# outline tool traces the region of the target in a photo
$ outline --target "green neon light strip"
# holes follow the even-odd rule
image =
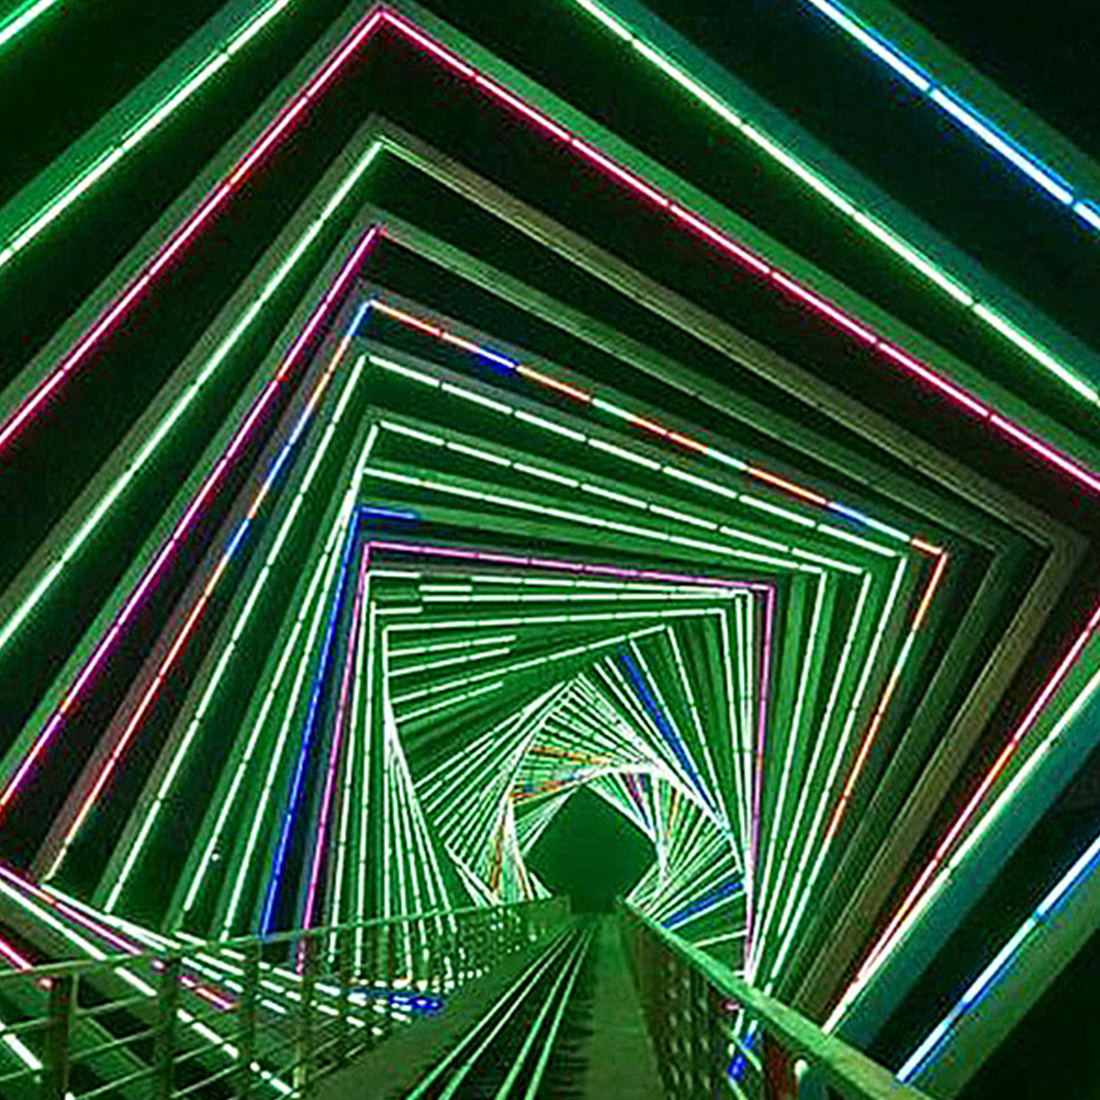
[[[325,431],[273,540],[258,576],[238,617],[211,679],[208,683],[181,745],[163,778],[140,831],[120,870],[118,878],[110,888],[105,909],[114,910],[127,880],[143,850],[159,812],[169,797],[188,750],[198,737],[214,697],[273,570],[277,565],[286,542],[298,519],[305,498],[326,455],[338,424],[363,371],[365,360],[361,355],[353,370],[349,373]],[[191,908],[197,898],[200,885],[229,814],[235,803],[243,770],[254,753],[267,709],[273,701],[274,688],[257,719],[244,754],[244,761],[220,806],[219,816],[207,852],[207,857],[194,877],[184,905],[185,911]],[[292,636],[297,638],[324,571],[322,566],[313,576],[303,601],[300,619],[296,623]],[[281,679],[293,645],[285,651],[277,679]],[[325,545],[324,557],[330,557],[330,545]],[[375,433],[368,435],[368,445],[373,445]]]
[[[802,822],[808,807],[810,793],[814,785],[819,765],[825,751],[826,737],[819,736],[814,739],[813,753],[803,781],[794,819],[786,834],[786,841],[781,859],[776,868],[776,881],[785,881],[788,867],[791,863],[795,840],[802,834]],[[864,608],[870,598],[870,578],[864,578],[843,647],[838,669],[820,725],[821,731],[828,730],[834,715],[862,621]],[[756,942],[761,945],[767,942],[779,899],[778,888],[771,896]],[[753,958],[748,974],[755,979],[760,960]],[[818,818],[823,814],[823,809],[819,807]],[[854,705],[849,711],[850,716],[855,710]],[[824,796],[819,806],[824,807]]]
[[[28,220],[10,234],[0,249],[0,270],[77,201],[112,171],[140,144],[195,94],[265,27],[291,5],[292,0],[272,0],[192,71],[189,75],[164,96],[151,111],[98,155],[92,164],[79,172]],[[27,11],[44,10],[60,0],[41,0]],[[0,49],[4,45],[7,28],[0,28]]]
[[[123,471],[94,506],[30,591],[0,627],[0,653],[4,649],[76,557],[89,538],[98,531],[139,475],[159,451],[190,407],[199,397],[208,384],[216,379],[234,348],[244,337],[319,235],[321,231],[344,202],[380,150],[380,145],[374,142],[344,177],[321,212],[306,228],[281,264],[242,313],[236,324],[201,365],[193,379],[173,403],[127,463]]]
[[[823,826],[826,806],[834,794],[840,771],[847,752],[858,708],[857,702],[849,710],[843,733],[827,777],[823,796],[819,801],[810,829],[809,840],[803,845],[801,858],[777,928],[782,936],[782,945],[773,965],[766,988],[773,988],[776,978],[791,947],[815,885],[825,865],[836,834],[832,831],[824,838],[804,890],[800,888],[814,845]],[[856,696],[858,700],[862,698],[879,650],[884,639],[884,631],[881,627],[875,634],[862,669]],[[905,561],[899,561],[887,599],[887,607],[891,609],[897,600],[906,566]],[[911,649],[914,634],[910,632],[891,673],[891,680],[895,680],[903,669]]]
[[[290,695],[279,730],[242,855],[236,862],[238,872],[235,879],[227,910],[221,922],[222,933],[228,934],[234,926],[248,876],[247,872],[257,854],[256,850],[289,742],[292,722],[312,661],[299,660],[291,685]],[[352,514],[358,481],[358,476],[345,495],[327,541],[325,551],[327,560],[318,575],[324,578],[308,629],[304,635],[303,655],[313,652],[324,621],[327,604],[339,569],[338,548],[346,537]],[[273,703],[294,650],[293,644],[288,644],[264,703]],[[292,642],[302,635],[301,630],[307,614],[307,605],[303,605],[292,635]],[[251,736],[258,738],[269,710],[264,709],[258,717]],[[196,901],[197,889],[193,884],[185,902],[185,912]],[[210,861],[204,860],[195,881],[199,883]],[[213,854],[211,846],[207,851],[208,856]]]
[[[44,14],[59,4],[62,0],[30,0],[0,22],[0,51],[27,29]]]
[[[810,688],[809,677],[816,663],[808,659],[804,664],[794,708],[787,735],[786,752],[780,772],[780,786],[772,813],[767,847],[763,857],[762,868],[757,887],[757,892],[762,907],[768,912],[773,870],[777,870],[774,863],[790,783],[796,770],[795,752],[804,746],[803,705]],[[806,647],[809,654],[816,653],[819,640],[823,647],[827,639],[820,627],[829,579],[823,574],[816,585],[809,637]],[[833,682],[838,685],[843,681],[847,656],[845,652]],[[827,727],[823,719],[822,729]]]
[[[838,766],[838,762],[844,758],[838,754],[834,761],[834,766],[832,770],[832,777],[827,789],[831,790],[835,784],[836,770]],[[850,723],[854,716],[854,708],[853,711],[849,711],[848,722],[845,735],[845,743],[850,736],[851,727]],[[811,882],[815,881],[817,874],[821,869],[824,856],[817,863],[815,867]],[[866,672],[860,683],[860,694],[866,689],[867,681],[867,677],[869,673]],[[821,824],[822,816],[824,809],[824,800],[817,812],[817,822]],[[503,411],[505,410],[497,408],[498,403],[494,403],[491,407],[498,411]],[[904,662],[904,658],[908,653],[908,649],[903,650],[902,659]],[[894,595],[897,595],[897,584],[894,585]],[[426,381],[421,376],[417,381]],[[888,613],[893,601],[888,604]],[[878,634],[876,638],[881,639],[881,634]],[[896,579],[901,574],[894,574]],[[803,861],[803,871],[804,869],[804,859]],[[800,908],[800,913],[803,911]],[[383,363],[380,365],[386,365]]]
[[[277,566],[285,543],[295,525],[306,496],[330,445],[352,395],[364,370],[365,358],[361,355],[345,379],[338,399],[330,413],[318,446],[309,463],[301,486],[292,499],[289,509],[231,634],[212,677],[208,684],[176,755],[166,772],[150,806],[142,828],[121,867],[117,879],[109,888],[104,908],[109,912],[114,910],[128,878],[133,870],[159,814],[172,790],[188,751],[198,735],[214,696],[236,652],[240,638],[257,606],[273,569]],[[227,811],[233,800],[229,799],[226,804]]]
[[[1084,376],[1036,340],[992,303],[985,301],[960,278],[912,244],[822,174],[749,121],[606,8],[592,0],[570,0],[591,15],[697,101],[747,139],[774,162],[810,188],[842,216],[888,249],[893,255],[978,319],[989,330],[1013,345],[1039,367],[1093,405],[1100,406],[1100,391]]]
[[[658,463],[636,452],[569,428],[569,438],[604,452],[729,500],[745,504],[807,529],[889,559],[898,557],[895,549],[848,534],[826,522],[807,518],[790,509],[692,474],[669,463]],[[625,494],[609,491],[599,486],[567,478],[530,462],[520,463],[488,450],[451,442],[438,435],[392,421],[384,421],[384,426],[434,446],[453,449],[477,458],[614,500],[627,506],[653,512],[712,531],[718,531],[740,540],[760,543],[760,537],[688,513],[671,510]],[[504,416],[520,419],[534,427],[563,434],[563,425],[550,426],[543,418],[530,416],[513,404],[487,398],[471,389],[440,380],[432,375],[379,355],[371,354],[372,364],[414,382],[465,399]],[[827,558],[772,540],[765,540],[770,549],[797,555],[817,564],[855,574],[861,573],[859,567],[835,558]],[[705,456],[725,465],[741,461],[709,447]]]

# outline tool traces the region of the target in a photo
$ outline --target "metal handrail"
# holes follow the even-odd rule
[[[160,961],[169,956],[192,956],[207,952],[223,952],[248,949],[257,945],[264,947],[300,941],[307,938],[322,938],[352,931],[407,925],[415,922],[436,919],[449,919],[476,914],[499,913],[528,908],[538,902],[520,901],[486,907],[473,906],[454,909],[439,909],[396,916],[259,935],[255,934],[203,941],[184,940],[173,937],[168,933],[157,934],[167,941],[165,945],[127,953],[107,954],[95,959],[79,959],[35,966],[27,969],[0,971],[0,985],[7,980],[34,980],[94,971],[99,973],[128,968],[141,961]]]
[[[815,1075],[847,1100],[930,1100],[926,1093],[897,1080],[891,1071],[839,1038],[829,1034],[802,1013],[751,985],[720,961],[651,920],[628,903],[620,902],[620,912],[638,987],[660,1062],[675,1050],[678,1061],[686,1050],[705,1061],[696,1080],[679,1089],[674,1080],[668,1090],[674,1095],[698,1095],[698,1080],[705,1080],[708,1091],[727,1073],[728,1051],[741,1049],[743,1034],[757,1029],[766,1038],[759,1060],[761,1079],[753,1091],[778,1100],[797,1097],[793,1060],[801,1058]],[[732,1080],[728,1089],[735,1095],[748,1095],[748,1091]],[[662,1072],[682,1074],[683,1067],[662,1066]],[[679,1007],[670,1012],[671,1001]]]
[[[19,1035],[41,1039],[36,1055],[21,1043],[26,1068],[1,1077],[46,1100],[66,1100],[71,1064],[86,1063],[100,1083],[77,1096],[96,1097],[144,1080],[151,1096],[163,1100],[195,1094],[214,1081],[226,1081],[236,1097],[306,1096],[319,1075],[344,1064],[352,1054],[384,1038],[398,1024],[414,1017],[411,1001],[421,996],[437,997],[545,936],[569,919],[567,899],[547,899],[496,906],[440,910],[283,932],[206,941],[166,936],[155,948],[0,972],[0,988],[20,1018],[0,1025],[0,1036],[10,1043]],[[118,1035],[114,1018],[143,1026]],[[359,990],[365,980],[379,992],[366,997]],[[84,1005],[80,990],[89,990],[92,1002]],[[290,962],[270,962],[272,951]],[[134,996],[133,988],[149,988],[149,994]],[[175,1084],[177,1069],[189,1079]]]

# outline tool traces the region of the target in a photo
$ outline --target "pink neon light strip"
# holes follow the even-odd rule
[[[48,893],[40,887],[0,864],[0,877],[4,878],[16,889],[54,910],[63,914],[127,954],[137,953],[142,949],[135,942],[112,930],[56,897]]]
[[[28,957],[20,952],[5,939],[0,938],[0,953],[15,969],[22,970],[31,969],[34,965],[33,961]]]
[[[867,343],[864,333],[873,335],[872,346],[911,374],[931,384],[956,403],[1094,491],[1100,491],[1100,481],[1086,469],[982,404],[894,345],[865,328],[833,304],[794,282],[702,219],[670,201],[666,207],[671,216],[692,227],[761,276],[773,278],[777,273],[784,282],[775,281],[791,294],[797,285],[800,299],[835,324],[843,317],[845,330]],[[329,66],[318,73],[301,97],[308,102],[380,22],[386,22],[509,108],[516,111],[554,137],[575,144],[578,140],[543,114],[500,87],[401,18],[385,10],[371,13]],[[149,284],[137,282],[16,413],[0,431],[0,448],[4,447],[31,416],[35,415],[60,382]],[[147,273],[151,279],[226,197],[225,185],[177,236],[160,259]],[[638,190],[652,188],[628,169],[618,169],[613,175]],[[1060,668],[1048,683],[1051,693],[1064,674]],[[297,103],[288,108],[297,117],[301,110]],[[585,155],[586,144],[577,151]],[[269,132],[279,125],[278,119]]]
[[[252,148],[198,208],[169,239],[165,246],[54,369],[0,428],[0,452],[4,449],[27,423],[38,414],[63,381],[87,359],[89,355],[180,252],[186,249],[196,235],[235,192],[240,185],[300,119],[312,98],[335,73],[335,69],[321,69],[309,80],[301,93],[288,104],[265,130]],[[383,12],[375,11],[366,16],[350,37],[356,47],[363,42],[383,20]],[[352,50],[345,50],[341,62],[351,55]]]
[[[861,981],[872,970],[924,890],[948,856],[982,802],[1008,766],[1014,753],[1070,670],[1092,636],[1100,625],[1100,606],[1093,614],[1017,726],[1006,744],[940,843],[860,967],[854,982]]]
[[[146,946],[95,919],[81,907],[71,905],[0,864],[0,877],[4,878],[16,889],[67,918],[108,943],[121,954],[138,955],[147,950]],[[188,975],[181,974],[179,980],[181,985],[193,991],[196,995],[225,1010],[234,1008],[236,1003]],[[14,954],[12,960],[19,969],[31,969],[35,964],[7,946]],[[50,984],[50,979],[44,979],[41,984],[47,989]]]
[[[370,540],[371,549],[456,559],[481,561],[513,566],[532,567],[593,575],[611,576],[617,578],[651,581],[771,593],[774,587],[762,582],[736,581],[697,575],[598,565],[561,559],[554,559],[457,549],[432,545],[378,540]]]
[[[65,718],[92,680],[93,674],[101,667],[123,631],[130,623],[149,588],[160,578],[174,551],[186,538],[192,525],[249,435],[308,345],[300,337],[295,342],[276,372],[257,398],[249,415],[234,435],[226,452],[214,467],[190,506],[105,635],[55,713],[46,724],[0,796],[0,814],[4,811],[21,788],[30,771],[57,734]],[[314,311],[306,327],[311,333],[329,313],[354,272],[382,230],[372,225],[346,261],[333,285]],[[134,733],[181,647],[179,638],[127,727],[122,741],[127,742]],[[180,638],[184,639],[194,628],[213,591],[209,584],[196,610],[192,613]],[[93,789],[96,796],[116,764],[120,749],[117,745]],[[320,378],[311,400],[318,400],[335,368],[335,362]],[[81,809],[77,822],[66,837],[66,843],[83,821],[90,807],[90,800]],[[346,351],[350,338],[345,336],[337,353],[337,363]],[[228,563],[224,557],[215,576],[219,577]],[[266,494],[266,484],[260,491]]]

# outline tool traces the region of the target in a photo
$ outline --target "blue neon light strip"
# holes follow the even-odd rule
[[[415,510],[410,508],[403,508],[399,509],[377,505],[361,505],[358,510],[360,516],[365,518],[374,519],[412,521],[417,521],[421,518],[419,513]]]
[[[327,626],[321,663],[315,675],[294,778],[284,815],[280,840],[273,863],[261,923],[261,933],[269,934],[284,875],[286,855],[293,832],[302,792],[302,787],[315,731],[319,705],[331,665],[332,643],[335,637],[335,629],[346,601],[345,586],[350,558],[350,552],[358,537],[361,520],[374,518],[415,520],[420,518],[414,510],[402,511],[361,504],[354,512],[343,554],[337,586],[339,597],[334,602]],[[359,311],[352,328],[354,332],[369,303]],[[286,452],[285,447],[276,464],[281,464]]]
[[[390,989],[386,987],[351,986],[350,992],[355,999],[383,1001],[395,1008],[418,1015],[437,1015],[445,1009],[445,1001],[442,995],[429,994]]]
[[[264,935],[270,933],[284,872],[287,852],[297,816],[302,793],[304,779],[316,728],[320,701],[328,676],[340,613],[346,601],[346,581],[353,548],[357,540],[359,519],[358,514],[354,512],[345,541],[336,589],[338,593],[329,615],[318,672],[315,677],[301,739],[298,757],[282,822],[279,841],[272,864],[259,931]]]
[[[741,891],[743,886],[741,879],[737,878],[725,883],[694,900],[662,922],[665,928],[671,930],[685,923],[690,919],[709,909],[714,907]]]
[[[654,721],[665,740],[689,776],[693,784],[709,808],[715,809],[684,747],[650,689],[642,672],[629,653],[625,652],[619,655],[620,662],[628,673],[636,693],[650,717]]]
[[[876,32],[869,29],[833,0],[803,0],[828,18],[914,88],[923,96],[1058,202],[1068,207],[1093,230],[1100,231],[1100,205],[1076,193],[1069,184],[1034,155],[943,84],[938,83],[913,60]]]
[[[748,1061],[744,1053],[738,1052],[728,1067],[728,1077],[734,1081],[743,1080],[748,1066]],[[742,1042],[744,1047],[750,1050],[754,1050],[758,1033],[758,1028],[755,1020],[750,1026],[749,1030]]]
[[[913,1080],[949,1040],[959,1020],[972,1010],[1005,975],[1012,963],[1024,949],[1028,941],[1054,911],[1066,901],[1070,894],[1100,866],[1100,835],[1098,835],[1068,871],[1047,894],[1039,905],[971,984],[947,1014],[925,1038],[897,1073],[899,1080],[906,1082]]]

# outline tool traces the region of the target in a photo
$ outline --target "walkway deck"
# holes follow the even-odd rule
[[[652,1050],[615,918],[607,915],[600,922],[567,1004],[561,1007],[562,1026],[556,1033],[536,1096],[585,1100],[660,1100],[662,1093],[656,1059]],[[487,1016],[492,1005],[501,1003],[515,979],[538,952],[532,951],[510,960],[497,971],[457,992],[442,1015],[412,1024],[341,1070],[322,1080],[317,1087],[317,1100],[389,1100],[407,1096],[432,1068]],[[485,1061],[485,1077],[479,1063],[453,1093],[446,1088],[446,1077],[428,1091],[430,1096],[452,1094],[455,1098],[497,1096],[502,1058],[506,1067],[515,1055],[511,1042],[520,1045],[540,1002],[536,1001],[529,1016],[511,1025],[512,1041],[506,1029],[495,1060],[491,1054]],[[526,1080],[509,1091],[517,1098],[526,1095]],[[547,971],[553,981],[557,967]]]
[[[577,1052],[585,1067],[579,1081],[581,1097],[587,1100],[615,1097],[624,1100],[658,1100],[663,1096],[658,1068],[621,941],[616,918],[609,916],[602,919],[591,962],[595,970],[595,983],[592,996],[591,1037]]]

